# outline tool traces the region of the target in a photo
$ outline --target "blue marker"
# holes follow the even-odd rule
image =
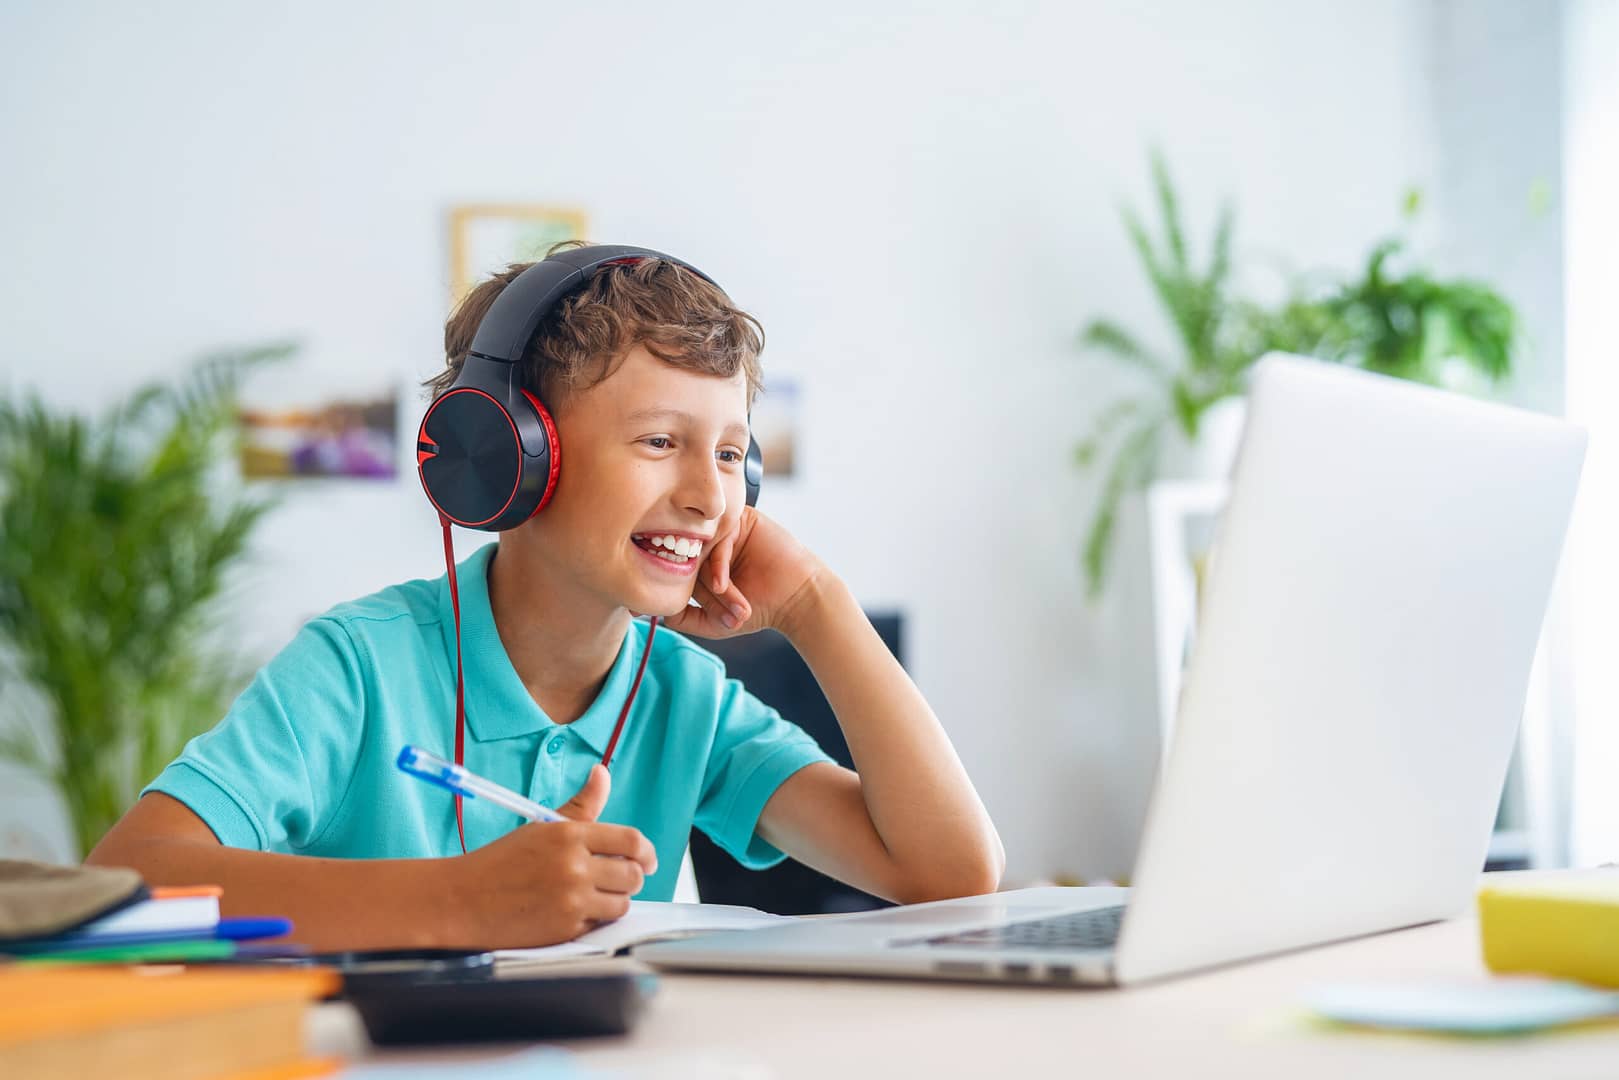
[[[533,822],[559,822],[567,820],[562,815],[523,796],[470,772],[463,767],[408,745],[401,750],[396,763],[400,770],[467,798],[479,798],[509,810]]]

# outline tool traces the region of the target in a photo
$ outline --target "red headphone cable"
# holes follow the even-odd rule
[[[445,556],[455,624],[457,673],[456,678],[456,721],[454,747],[454,762],[459,766],[463,764],[465,727],[464,687],[458,590],[450,519],[441,512]],[[602,760],[604,767],[609,765],[641,682],[659,622],[658,616],[651,616],[645,647],[632,686],[620,712]],[[467,851],[465,843],[462,795],[454,794],[454,803],[458,834],[463,853]]]

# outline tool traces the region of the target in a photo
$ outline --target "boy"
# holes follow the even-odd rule
[[[564,463],[545,509],[458,564],[459,639],[448,579],[409,582],[334,608],[311,622],[266,666],[214,730],[193,740],[86,859],[137,868],[150,883],[220,883],[226,912],[287,914],[301,939],[318,949],[529,946],[564,941],[626,912],[630,897],[668,900],[693,822],[747,866],[768,867],[786,854],[872,893],[905,903],[994,890],[1005,862],[998,836],[938,721],[835,574],[778,525],[745,504],[743,464],[762,342],[757,323],[703,277],[662,258],[602,267],[546,316],[522,360],[523,384],[551,408]],[[678,631],[719,638],[773,627],[803,655],[832,704],[860,773],[838,767],[801,731],[725,677],[721,663]],[[441,751],[449,744],[459,649],[464,657],[468,769],[553,806],[571,821],[532,825],[474,799],[464,805],[465,855],[448,793],[398,774],[392,761],[405,743]],[[482,317],[525,263],[481,283],[446,324],[447,369],[429,384],[440,392],[454,383]],[[645,665],[609,774],[600,761],[637,666]],[[637,613],[665,618],[648,651],[648,625]]]

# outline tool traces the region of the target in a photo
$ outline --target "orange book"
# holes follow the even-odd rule
[[[223,1080],[311,1080],[315,1078],[328,1076],[342,1068],[345,1063],[341,1058],[325,1057],[323,1058],[306,1058],[287,1065],[277,1066],[266,1069],[234,1074]]]
[[[136,1080],[198,1080],[239,1074],[310,1075],[324,1063],[308,1061],[303,1050],[303,1023],[309,1003],[338,989],[339,976],[326,970],[106,968],[35,965],[0,966],[0,1075],[47,1079],[113,1075]]]
[[[150,887],[149,892],[151,899],[161,900],[202,897],[209,897],[220,898],[223,894],[222,887],[214,885],[196,885],[192,886],[168,886]]]

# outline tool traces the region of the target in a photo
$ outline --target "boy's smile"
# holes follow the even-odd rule
[[[632,536],[632,541],[656,563],[662,571],[682,575],[694,574],[702,554],[713,536],[694,537],[683,533],[655,531]]]

